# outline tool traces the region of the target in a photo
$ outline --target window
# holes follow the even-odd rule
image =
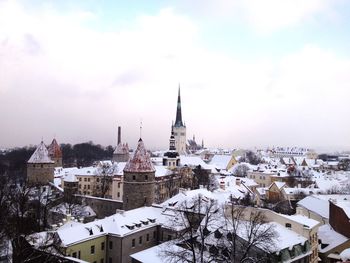
[[[149,239],[149,234],[147,234],[146,236],[146,240],[148,243]]]
[[[135,239],[132,239],[132,247],[135,247]]]
[[[122,183],[118,183],[118,188],[120,188],[121,184]]]
[[[104,263],[104,259],[102,258],[100,261],[100,263]]]
[[[112,263],[113,262],[111,257],[109,257],[109,263]]]
[[[287,228],[291,228],[291,224],[290,223],[286,223],[285,226]]]
[[[171,235],[168,235],[168,241],[172,239]]]
[[[86,189],[86,185],[85,184],[83,188]]]
[[[101,250],[104,250],[105,246],[105,242],[102,242],[101,245]]]
[[[83,180],[81,179],[83,178],[79,177],[79,181]]]
[[[133,174],[132,178],[135,182],[136,179],[136,176],[134,175]]]
[[[97,263],[97,261],[92,262],[95,263]]]
[[[98,183],[100,181],[98,177],[96,180]]]
[[[85,183],[87,180],[87,178],[84,178]]]
[[[87,189],[90,189],[90,185],[86,186],[89,188]]]
[[[113,247],[113,242],[111,241],[109,241],[109,249],[112,249]]]
[[[90,178],[88,178],[88,182],[90,182]]]
[[[95,246],[93,246],[95,245],[91,246],[91,251],[90,249],[91,254],[94,254],[95,252]]]
[[[142,244],[142,236],[140,236],[139,239],[139,244]]]
[[[78,251],[78,259],[82,258],[81,257],[81,251]]]
[[[148,175],[145,175],[145,180],[148,181]]]
[[[117,195],[117,197],[120,197],[120,192],[118,192]]]
[[[73,252],[72,255],[72,257],[77,258],[77,252]]]

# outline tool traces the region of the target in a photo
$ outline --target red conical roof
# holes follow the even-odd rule
[[[124,171],[127,172],[155,172],[155,169],[151,161],[149,153],[146,150],[143,142],[141,138],[138,143],[138,145],[133,157],[125,166]]]
[[[48,146],[48,151],[51,158],[62,158],[62,152],[60,147],[56,140],[57,139],[53,139],[52,143]]]

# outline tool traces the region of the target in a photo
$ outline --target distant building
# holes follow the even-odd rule
[[[113,161],[116,162],[127,162],[129,159],[129,148],[127,143],[122,143],[121,140],[121,128],[122,127],[118,126],[118,135],[117,146],[113,154]]]
[[[181,101],[180,92],[180,88],[179,86],[178,95],[176,118],[175,122],[172,126],[172,129],[174,133],[176,151],[180,154],[185,154],[186,152],[186,127],[183,122],[182,120]]]
[[[35,151],[30,158],[27,163],[27,179],[30,184],[46,184],[54,181],[54,172],[55,162],[50,158],[49,153],[43,141],[41,142]]]
[[[55,162],[55,167],[61,167],[63,166],[62,159],[62,152],[60,147],[55,138],[54,138],[51,144],[47,147],[50,158]]]

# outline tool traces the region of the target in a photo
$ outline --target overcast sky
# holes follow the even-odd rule
[[[118,125],[122,126],[122,139],[134,147],[139,137],[140,119],[143,124],[142,136],[148,149],[167,148],[171,123],[175,119],[178,84],[181,85],[183,119],[187,127],[187,135],[205,143],[209,147],[301,146],[319,149],[335,148],[350,149],[350,0],[270,0],[120,1],[83,0],[79,1],[20,1],[0,0],[0,147],[22,146],[39,143],[42,137],[47,144],[55,136],[60,143],[74,143],[90,141],[104,145],[115,145]]]

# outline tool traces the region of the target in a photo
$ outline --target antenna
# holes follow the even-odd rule
[[[142,119],[140,119],[140,140],[142,137]]]

